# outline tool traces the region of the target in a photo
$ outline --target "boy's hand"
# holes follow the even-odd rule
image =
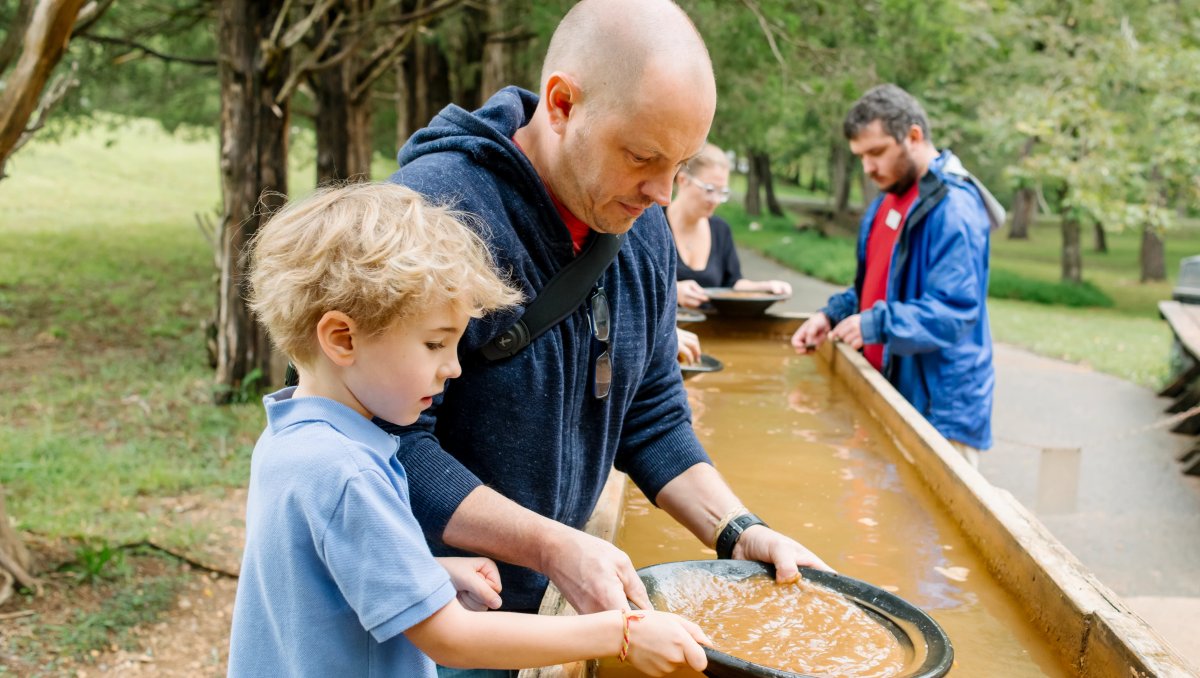
[[[457,598],[462,606],[472,611],[483,611],[489,609],[497,609],[503,604],[499,594],[502,588],[498,571],[494,561],[484,557],[440,557],[436,559],[449,574],[452,582],[458,593]]]
[[[712,642],[696,624],[676,615],[654,611],[646,611],[644,619],[629,619],[629,651],[626,659],[636,670],[651,676],[661,676],[686,666],[698,672],[706,669],[707,659],[700,642],[711,646]]]

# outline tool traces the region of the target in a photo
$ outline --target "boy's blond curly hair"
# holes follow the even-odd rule
[[[315,327],[323,314],[334,309],[347,314],[367,335],[379,334],[400,320],[447,302],[475,317],[520,303],[522,295],[502,279],[483,240],[462,222],[466,215],[429,204],[413,190],[388,183],[359,183],[320,189],[314,195],[288,204],[259,229],[250,244],[249,303],[279,349],[297,364],[309,364],[317,353]]]

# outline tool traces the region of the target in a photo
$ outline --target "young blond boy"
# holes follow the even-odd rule
[[[253,453],[247,511],[247,541],[233,618],[229,676],[435,676],[434,660],[446,666],[515,668],[626,654],[636,668],[655,676],[686,664],[701,671],[706,661],[697,641],[708,642],[697,626],[670,614],[612,611],[571,618],[479,611],[499,607],[501,587],[494,563],[485,558],[433,558],[410,509],[405,470],[396,458],[397,440],[371,423],[373,417],[410,425],[460,370],[456,347],[469,319],[518,303],[521,296],[498,277],[485,245],[448,210],[427,205],[415,192],[394,185],[358,184],[321,191],[284,209],[259,231],[253,244],[250,279],[251,304],[276,344],[298,367],[299,385],[264,397],[268,423]]]

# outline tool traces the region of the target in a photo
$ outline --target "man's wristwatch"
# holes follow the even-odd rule
[[[766,523],[757,516],[751,513],[745,513],[729,521],[717,538],[715,546],[718,559],[731,559],[733,550],[745,530],[756,525],[766,526]]]

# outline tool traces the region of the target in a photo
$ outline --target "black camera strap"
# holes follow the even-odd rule
[[[619,252],[622,241],[622,235],[597,233],[593,235],[583,252],[551,278],[537,296],[526,305],[524,314],[515,324],[481,348],[479,352],[489,361],[497,361],[511,357],[530,344],[542,334],[569,316],[584,302],[593,286]]]

